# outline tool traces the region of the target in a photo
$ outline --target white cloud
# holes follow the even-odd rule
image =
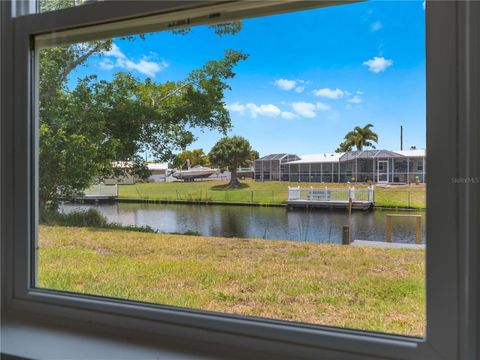
[[[230,111],[239,113],[242,115],[243,115],[246,109],[246,106],[242,104],[241,105],[238,101],[227,106],[227,109]]]
[[[346,101],[350,102],[348,103],[359,104],[363,102],[363,101],[359,95],[354,95],[353,97]]]
[[[382,29],[383,25],[380,21],[377,21],[373,22],[370,26],[370,30],[373,32],[380,31],[378,30]]]
[[[295,88],[297,82],[294,80],[283,79],[279,79],[275,81],[274,84],[281,89],[287,91],[289,91]]]
[[[298,93],[302,93],[305,89],[305,86],[300,85],[298,84],[302,84],[307,83],[303,80],[295,80],[281,79],[277,79],[279,80],[275,80],[274,85],[283,90],[288,91],[293,90]]]
[[[102,60],[99,64],[100,67],[104,69],[110,70],[116,67],[131,70],[135,70],[143,74],[151,77],[155,77],[156,73],[162,71],[168,67],[168,63],[164,61],[156,62],[152,61],[148,58],[144,56],[143,58],[138,61],[133,60],[128,58],[114,42],[111,49],[103,54],[108,58]],[[113,62],[111,58],[115,58],[115,62]]]
[[[314,103],[304,102],[293,102],[291,105],[293,111],[284,111],[275,105],[271,104],[261,104],[249,103],[243,104],[238,102],[234,102],[226,106],[229,111],[244,115],[246,111],[252,118],[256,118],[259,116],[264,116],[273,118],[277,118],[279,117],[286,120],[291,120],[299,117],[312,118],[316,116],[316,111],[318,110],[322,111],[331,110],[330,106],[321,102]]]
[[[295,88],[295,92],[300,93],[302,93],[305,89],[305,87],[303,86],[299,86]]]
[[[108,70],[110,70],[114,68],[114,66],[113,62],[109,59],[103,59],[99,64],[100,68]]]
[[[374,73],[379,73],[384,71],[393,64],[393,60],[389,59],[385,59],[384,57],[375,57],[362,63],[367,66],[368,66],[369,70]]]
[[[108,51],[104,53],[105,56],[118,58],[125,59],[126,57],[120,49],[115,43],[112,43],[112,48]]]
[[[323,89],[317,89],[313,91],[314,96],[325,97],[331,99],[337,99],[342,98],[345,94],[345,92],[339,88],[335,89],[325,88],[321,88]]]
[[[317,102],[316,105],[316,109],[324,111],[329,110],[332,108],[327,104],[321,102]]]
[[[272,104],[263,104],[259,105],[251,103],[242,104],[238,102],[231,103],[225,107],[231,112],[235,112],[243,116],[247,110],[252,118],[257,118],[257,116],[262,116],[271,117],[275,118],[280,116],[285,119],[292,119],[298,116],[286,111],[282,111],[276,106]]]
[[[308,118],[312,118],[316,116],[316,112],[315,111],[317,108],[315,104],[306,102],[295,102],[293,103],[292,104],[292,108],[294,112],[303,117]]]
[[[253,103],[246,103],[246,108],[250,110],[250,113],[253,118],[255,118],[259,115],[270,117],[277,117],[281,114],[281,110],[276,106],[272,104],[267,104],[257,105]]]
[[[281,114],[281,116],[283,119],[290,120],[298,117],[299,116],[291,112],[287,111],[283,111]]]

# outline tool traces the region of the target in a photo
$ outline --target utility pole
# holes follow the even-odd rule
[[[402,152],[403,148],[403,127],[401,124],[400,129],[400,149]]]

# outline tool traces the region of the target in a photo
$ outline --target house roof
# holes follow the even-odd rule
[[[316,163],[325,163],[338,162],[343,153],[320,153],[318,154],[314,154],[304,155],[300,156],[300,160],[291,161],[286,164],[295,164]]]
[[[350,151],[345,153],[340,157],[339,161],[346,161],[358,159],[366,159],[387,158],[394,158],[403,157],[403,155],[396,152],[391,151],[387,150],[378,150],[374,149],[376,150],[372,150]]]
[[[370,150],[355,151],[351,151],[343,153],[325,153],[302,155],[297,160],[286,162],[286,164],[297,164],[320,163],[331,163],[360,159],[392,158],[417,157],[425,157],[425,149],[403,150],[394,151],[386,150],[368,149]],[[288,156],[297,156],[293,154],[283,153],[277,154],[269,154],[257,160],[280,160]]]
[[[395,152],[407,157],[423,157],[427,154],[426,153],[425,149],[412,149],[410,150],[401,150],[395,151]]]
[[[270,154],[260,158],[260,159],[257,160],[279,160],[283,158],[289,154],[286,153],[281,153],[277,154]]]
[[[163,170],[168,169],[168,163],[148,163],[147,166],[149,170]],[[134,163],[130,161],[116,161],[118,162],[113,162],[112,165],[115,168],[130,168],[134,166]]]

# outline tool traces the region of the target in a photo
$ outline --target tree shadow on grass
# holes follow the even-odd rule
[[[236,187],[230,187],[229,184],[225,184],[217,185],[211,187],[210,190],[215,191],[235,190],[238,190],[250,188],[250,185],[245,183],[240,183],[240,185]]]

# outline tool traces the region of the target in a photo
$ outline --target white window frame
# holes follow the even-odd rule
[[[105,1],[47,13],[12,17],[12,5],[8,0],[0,3],[2,14],[2,71],[1,186],[2,300],[8,311],[18,311],[55,318],[69,319],[70,326],[87,321],[117,329],[128,328],[134,331],[147,331],[158,336],[167,335],[229,345],[243,345],[249,348],[286,355],[293,345],[313,357],[360,359],[467,359],[477,348],[478,307],[477,303],[479,251],[475,241],[479,233],[479,185],[474,182],[458,185],[452,179],[480,177],[479,123],[479,82],[471,80],[479,78],[477,37],[471,35],[478,26],[480,7],[472,2],[427,2],[427,148],[429,164],[427,202],[427,230],[428,248],[426,252],[427,282],[427,322],[426,337],[422,339],[323,326],[305,325],[160,305],[143,304],[130,301],[58,292],[33,288],[32,243],[35,215],[33,205],[34,145],[31,132],[35,115],[32,108],[35,54],[32,40],[34,36],[55,32],[59,35],[52,40],[50,36],[38,37],[39,41],[59,43],[152,30],[154,26],[146,15],[158,14],[155,24],[167,19],[191,17],[195,24],[207,23],[211,13],[224,13],[222,20],[284,12],[294,8],[307,8],[315,4],[310,1],[260,2],[234,1],[230,2],[214,1]],[[92,25],[101,25],[92,35]]]

